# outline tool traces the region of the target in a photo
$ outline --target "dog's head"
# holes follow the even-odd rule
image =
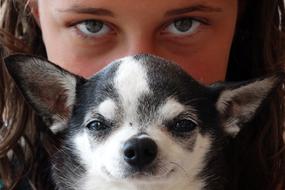
[[[193,79],[178,66],[160,58],[148,55],[140,55],[124,58],[114,62],[88,80],[70,73],[47,61],[33,57],[21,55],[5,58],[7,68],[28,101],[42,117],[51,119],[54,127],[63,126],[67,132],[65,144],[54,157],[54,178],[60,189],[82,189],[86,190],[105,189],[152,189],[165,188],[163,190],[202,189],[210,183],[211,179],[218,180],[222,172],[215,171],[219,164],[223,164],[223,147],[226,139],[235,137],[243,125],[251,120],[267,96],[279,83],[280,79],[278,75],[253,81],[236,84],[218,84],[207,86],[202,85]]]

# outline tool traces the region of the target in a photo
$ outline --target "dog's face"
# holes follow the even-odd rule
[[[79,90],[78,103],[69,123],[69,127],[74,129],[71,140],[77,155],[87,171],[84,178],[86,184],[83,189],[91,189],[101,184],[102,178],[113,183],[124,183],[124,189],[133,189],[143,186],[156,187],[185,189],[179,187],[191,184],[196,189],[200,189],[203,184],[196,178],[203,167],[203,161],[211,146],[211,131],[207,129],[210,125],[216,129],[216,113],[211,113],[207,109],[214,109],[214,102],[209,98],[210,92],[196,82],[174,65],[149,57],[138,56],[120,60],[84,84]],[[185,86],[193,87],[193,90],[186,90]]]
[[[63,126],[67,133],[65,143],[54,157],[54,178],[60,189],[79,189],[83,190],[114,189],[143,189],[147,190],[164,188],[164,190],[205,189],[215,180],[219,184],[224,172],[217,169],[224,166],[223,147],[227,139],[236,136],[243,124],[249,122],[252,118],[264,99],[277,84],[279,80],[278,76],[255,81],[232,85],[219,84],[208,86],[201,85],[177,66],[165,60],[149,55],[140,55],[121,59],[116,61],[90,79],[86,80],[65,71],[52,64],[37,58],[22,56],[16,56],[6,59],[8,69],[27,99],[40,115],[53,119],[53,129],[57,131],[59,126]]]

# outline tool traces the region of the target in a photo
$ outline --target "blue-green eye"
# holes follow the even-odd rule
[[[201,24],[202,23],[198,21],[191,18],[181,18],[183,19],[178,19],[172,22],[171,24],[167,26],[165,30],[169,33],[176,35],[189,35],[195,33],[198,29]]]
[[[105,124],[102,122],[95,120],[96,121],[92,121],[88,123],[86,127],[90,130],[101,131],[108,129],[110,128]]]
[[[90,37],[99,37],[103,35],[108,34],[111,30],[111,28],[104,23],[104,22],[96,20],[88,20],[81,22],[76,25],[76,27],[79,31],[80,32],[84,35]]]
[[[175,133],[185,133],[193,131],[197,126],[197,124],[190,120],[186,120],[186,119],[184,120],[180,120],[175,122],[170,126],[170,130],[174,132]]]

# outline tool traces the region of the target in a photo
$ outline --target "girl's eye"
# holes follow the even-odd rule
[[[76,28],[78,29],[81,34],[87,37],[99,37],[103,35],[108,34],[111,30],[111,28],[104,23],[105,22],[94,20],[89,20],[81,22],[77,24],[76,23]]]
[[[166,27],[166,29],[165,29],[167,33],[171,33],[177,35],[189,35],[195,33],[201,24],[201,22],[191,18],[182,18],[184,19],[180,19],[176,20]]]

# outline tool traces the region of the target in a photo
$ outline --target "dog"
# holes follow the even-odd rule
[[[281,82],[284,77],[278,74],[245,82],[233,83],[218,82],[210,85],[204,85],[195,80],[176,64],[162,58],[147,54],[141,54],[123,58],[113,62],[89,79],[85,79],[69,72],[52,63],[37,57],[25,55],[13,55],[5,59],[7,69],[26,99],[40,116],[51,119],[54,132],[65,131],[64,143],[53,157],[52,164],[52,177],[58,190],[205,190],[217,190],[226,189],[230,174],[225,150],[230,139],[234,139],[241,129],[253,119],[268,97]]]

